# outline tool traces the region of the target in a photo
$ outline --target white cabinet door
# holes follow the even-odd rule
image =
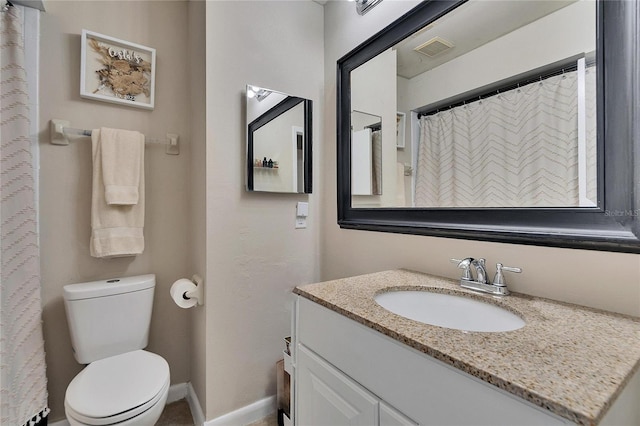
[[[342,426],[353,425],[370,426],[378,424],[378,400],[366,390],[303,346],[298,345],[296,371],[297,375],[296,392],[297,405],[296,422],[297,426]]]
[[[381,401],[379,408],[380,422],[380,426],[418,426],[418,424],[408,418],[397,410]]]

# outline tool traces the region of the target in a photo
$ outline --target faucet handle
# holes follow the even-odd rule
[[[493,284],[497,286],[506,287],[506,283],[504,278],[503,271],[506,272],[521,273],[522,269],[518,267],[510,267],[504,266],[500,263],[496,263],[496,273],[494,277]]]
[[[462,259],[450,258],[450,262],[453,263],[458,264],[458,265],[463,262],[468,262],[469,264],[475,260],[474,258],[468,257],[469,258]],[[480,260],[484,261],[484,259],[480,259]]]
[[[467,280],[472,280],[471,269],[470,270],[471,263],[475,260],[472,258],[458,259],[452,258],[451,257],[450,262],[457,264],[457,267],[464,270],[463,273],[462,279]]]

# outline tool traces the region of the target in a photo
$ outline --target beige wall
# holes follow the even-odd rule
[[[207,386],[205,406],[207,419],[214,418],[276,393],[275,363],[282,358],[283,338],[290,334],[291,289],[298,284],[313,282],[319,279],[318,241],[321,224],[318,198],[325,169],[320,167],[324,141],[320,124],[324,119],[323,96],[323,7],[311,1],[273,1],[239,2],[208,2],[206,9],[207,177],[206,209],[207,219],[207,308],[206,329],[207,341],[206,368]],[[313,194],[246,193],[245,188],[245,84],[252,84],[313,100],[314,185]],[[297,201],[309,201],[308,228],[299,230],[294,229]]]
[[[337,226],[336,207],[336,184],[335,173],[323,173],[323,212],[321,260],[321,275],[324,280],[402,267],[457,279],[460,273],[448,260],[452,257],[486,257],[493,275],[495,262],[523,268],[523,273],[510,277],[510,287],[515,291],[640,316],[640,255],[516,245],[349,230],[342,230]],[[329,2],[325,7],[325,139],[323,143],[323,170],[336,169],[335,110],[336,91],[335,68],[336,60],[417,4],[416,1],[381,2],[364,17],[356,15],[352,2]]]
[[[202,276],[205,283],[205,295],[208,283],[206,272],[206,131],[205,50],[206,21],[205,17],[206,3],[201,1],[188,1],[188,39],[190,90],[191,145],[190,172],[191,211],[189,229],[190,238],[189,243],[190,263],[191,271]],[[190,375],[189,379],[203,408],[206,400],[206,326],[207,304],[191,310],[191,321],[192,333],[190,367]]]
[[[81,368],[73,358],[62,298],[62,288],[65,284],[121,276],[155,273],[157,278],[153,315],[148,349],[161,355],[170,363],[172,384],[189,381],[190,332],[188,311],[178,308],[169,297],[169,288],[174,280],[190,275],[188,228],[189,220],[189,144],[190,134],[187,68],[187,2],[110,2],[52,1],[47,3],[47,12],[41,15],[40,100],[40,136],[41,162],[40,197],[43,321],[52,422],[64,417],[63,398],[68,383]],[[163,146],[147,146],[145,156],[146,201],[145,252],[140,256],[108,260],[92,258],[89,254],[91,182],[91,142],[85,137],[76,139],[67,147],[49,145],[48,122],[51,118],[67,119],[76,127],[91,129],[102,126],[138,130],[151,137],[162,137],[167,133],[178,133],[182,144],[180,156],[165,155]],[[80,35],[83,28],[156,48],[157,52],[156,109],[151,111],[80,99],[79,95]]]

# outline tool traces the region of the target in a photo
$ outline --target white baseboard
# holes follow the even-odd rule
[[[189,405],[193,420],[196,426],[203,426],[205,419],[199,400],[191,383],[181,383],[170,386],[166,404],[185,399]]]
[[[191,383],[186,383],[187,391],[186,399],[189,405],[195,425],[198,426],[203,426],[205,422],[205,417],[203,411],[196,393]]]
[[[188,393],[188,383],[181,383],[175,384],[170,386],[168,393],[166,404],[169,404],[186,398]]]
[[[276,396],[270,396],[234,411],[208,421],[204,423],[204,426],[217,426],[240,425],[247,425],[265,417],[272,413],[274,413],[276,409]]]
[[[172,403],[182,399],[186,399],[189,405],[194,421],[195,425],[201,426],[204,422],[204,416],[199,402],[191,383],[178,383],[170,386],[168,393],[166,404]],[[65,419],[48,424],[50,426],[70,426],[69,421]]]

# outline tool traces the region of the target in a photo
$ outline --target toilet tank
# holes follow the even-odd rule
[[[87,364],[100,359],[147,347],[155,284],[155,274],[137,276],[73,284],[64,286],[63,295],[74,355],[77,361],[82,364]]]

